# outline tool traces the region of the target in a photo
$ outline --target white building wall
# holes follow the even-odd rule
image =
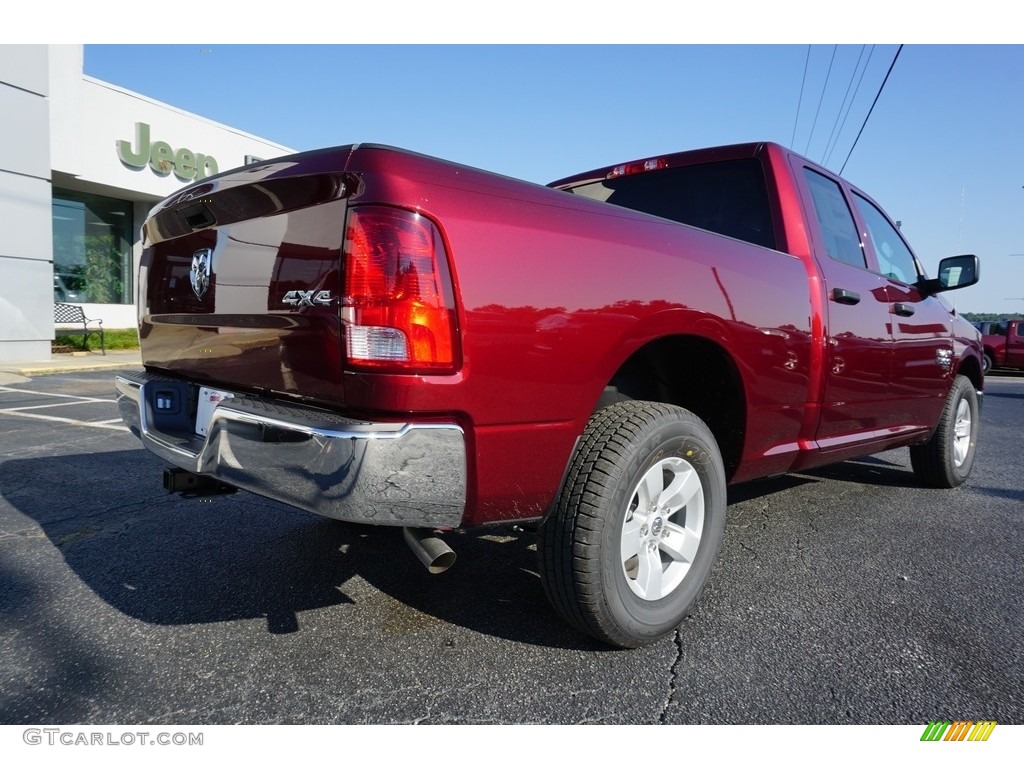
[[[47,47],[43,45],[2,45],[0,49],[0,122],[0,361],[49,359],[52,334],[52,241],[50,163],[48,150],[49,118],[47,99]]]
[[[247,155],[268,159],[291,153],[291,149],[83,75],[84,48],[80,45],[0,45],[0,115],[17,116],[0,122],[0,361],[49,359],[53,328],[53,249],[52,198],[54,186],[133,202],[135,241],[132,248],[136,275],[141,254],[138,230],[151,205],[193,181],[181,177],[202,157],[213,158],[220,172],[243,165]],[[84,304],[86,316],[102,319],[106,329],[136,326],[136,305]],[[162,142],[152,163],[126,164],[121,156],[140,152],[137,124],[148,125],[150,151],[157,142]],[[118,141],[128,142],[119,156]]]

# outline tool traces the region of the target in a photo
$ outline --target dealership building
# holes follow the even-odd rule
[[[197,179],[252,162],[295,151],[83,74],[83,45],[0,45],[0,113],[7,117],[0,125],[0,302],[0,362],[49,360],[54,336],[54,302],[82,305],[86,317],[102,320],[104,329],[136,327],[136,277],[141,256],[140,226],[152,204]]]

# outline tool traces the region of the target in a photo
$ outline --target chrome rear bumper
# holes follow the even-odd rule
[[[120,373],[115,380],[118,406],[124,423],[141,439],[145,447],[171,464],[314,513],[341,520],[380,525],[431,528],[455,528],[461,524],[466,498],[466,451],[463,429],[451,423],[377,423],[352,420],[328,411],[238,394],[217,404],[206,437],[187,431],[162,432],[154,428],[154,394],[174,380],[148,373]]]

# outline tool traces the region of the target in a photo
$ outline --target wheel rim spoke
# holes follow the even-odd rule
[[[692,562],[696,555],[700,541],[699,533],[670,523],[668,527],[669,535],[663,539],[660,545],[661,550],[675,561],[688,565]]]
[[[652,470],[646,473],[638,486],[635,494],[638,501],[638,508],[642,513],[646,514],[664,492],[664,483],[663,474]]]
[[[685,506],[693,499],[702,492],[702,486],[696,472],[691,468],[687,471],[678,473],[659,498],[659,506],[663,507],[668,510],[670,514],[674,513]]]
[[[639,554],[640,546],[640,533],[642,521],[640,515],[634,515],[631,520],[627,520],[623,527],[621,539],[621,558],[624,563],[631,558]]]
[[[660,555],[657,549],[646,549],[639,555],[639,570],[636,580],[636,585],[645,599],[659,599],[663,593],[663,566]]]

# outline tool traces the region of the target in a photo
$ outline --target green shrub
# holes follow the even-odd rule
[[[134,349],[139,347],[138,334],[137,330],[133,328],[127,329],[105,329],[104,335],[106,349]],[[70,347],[76,350],[82,350],[82,336],[78,334],[62,334],[58,329],[53,342],[53,347]],[[87,349],[97,351],[101,350],[100,337],[94,334],[87,337]]]

